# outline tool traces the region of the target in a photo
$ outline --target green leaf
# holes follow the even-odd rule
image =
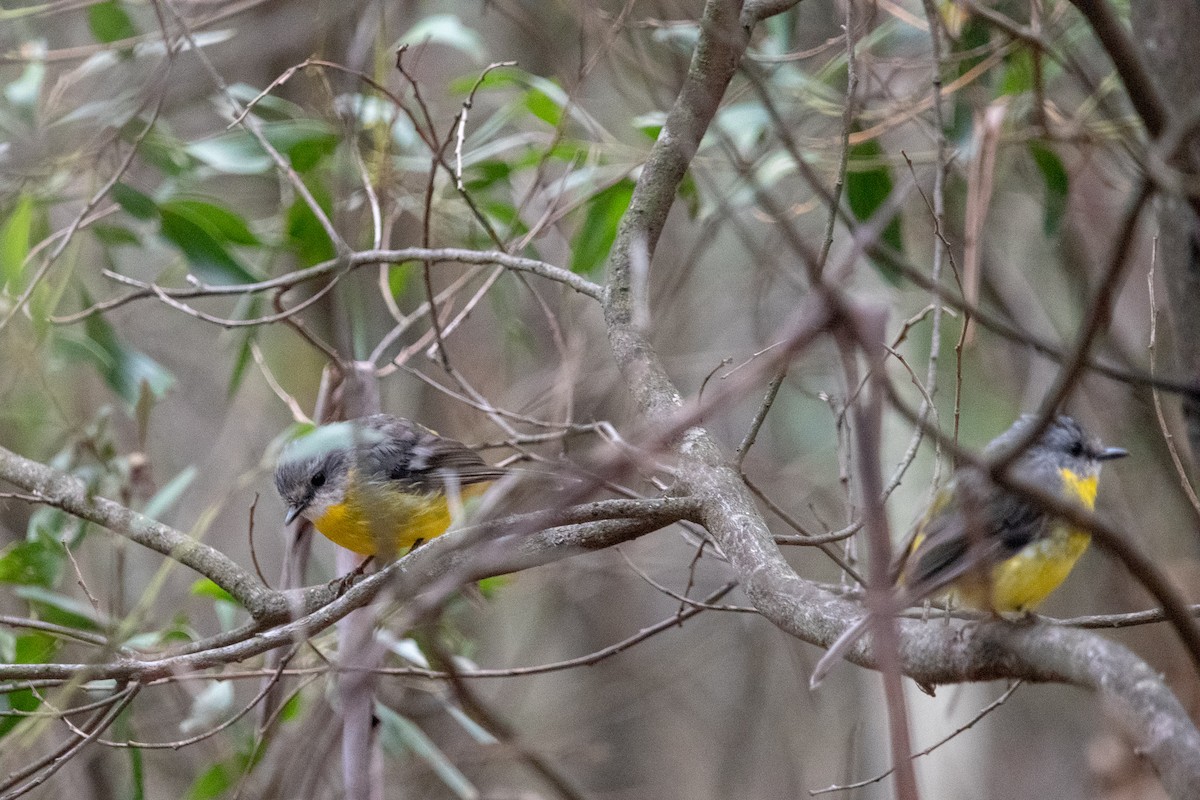
[[[284,722],[292,721],[298,718],[303,708],[303,697],[302,693],[295,693],[285,702],[279,714],[280,720]]]
[[[150,420],[157,399],[147,381],[143,380],[139,388],[139,396],[133,410],[133,414],[137,427],[137,445],[140,450],[144,450],[147,439]]]
[[[27,601],[36,611],[40,618],[53,623],[82,630],[99,631],[112,629],[111,621],[95,610],[91,605],[66,595],[40,586],[23,585],[15,588],[13,594]]]
[[[42,506],[31,514],[27,529],[26,539],[32,541],[36,539],[43,538],[58,542],[66,542],[70,545],[74,545],[79,539],[78,533],[85,525],[82,520],[59,509],[46,506]]]
[[[302,117],[304,112],[302,107],[277,95],[269,93],[262,94],[260,89],[244,83],[237,83],[229,86],[229,95],[245,104],[254,103],[253,114],[261,119],[268,121],[281,121],[290,120]]]
[[[525,106],[532,114],[552,127],[557,128],[561,122],[562,114],[562,108],[549,96],[538,88],[531,88],[525,93],[524,100]]]
[[[871,139],[854,145],[850,148],[846,186],[847,201],[853,214],[860,222],[868,220],[887,200],[894,188],[890,169],[884,160],[884,153],[877,140]],[[898,252],[903,252],[903,240],[900,218],[897,214],[883,230],[880,240]],[[871,259],[883,278],[893,285],[900,285],[900,276],[893,266]]]
[[[36,107],[46,72],[45,64],[40,58],[45,56],[45,48],[44,43],[34,47],[34,59],[26,67],[19,78],[6,84],[3,91],[6,99],[16,108],[31,113]]]
[[[275,166],[272,160],[254,139],[242,131],[229,134],[187,144],[185,150],[193,158],[222,173],[237,175],[254,175],[266,173]]]
[[[103,0],[91,4],[88,8],[88,17],[89,27],[94,38],[101,43],[106,43],[135,37],[139,33],[130,18],[117,0]]]
[[[315,215],[302,198],[297,198],[288,211],[286,223],[286,237],[302,268],[307,267],[330,260],[336,255],[333,244]],[[329,215],[333,203],[328,192],[321,183],[311,177],[306,183],[319,206]]]
[[[180,731],[187,735],[215,726],[225,718],[233,707],[234,695],[234,688],[231,681],[211,680],[193,699],[189,714],[180,724]]]
[[[174,382],[173,376],[164,368],[148,356],[123,344],[118,338],[114,329],[100,314],[94,314],[86,319],[84,325],[84,337],[81,341],[61,334],[59,342],[73,347],[73,354],[92,363],[112,390],[126,401],[131,409],[135,407],[141,395],[143,380],[157,397],[161,398]],[[90,305],[90,299],[85,296],[85,304]]]
[[[407,267],[399,265],[390,265],[388,273],[388,286],[393,298],[398,299],[402,297],[407,287],[408,280],[411,273],[411,269]]]
[[[158,207],[154,200],[147,195],[122,182],[118,182],[113,187],[110,193],[115,201],[129,214],[135,218],[147,220],[158,216]]]
[[[11,644],[11,663],[24,664],[36,664],[47,663],[58,649],[58,642],[55,638],[41,632],[33,632],[13,637]],[[30,690],[19,690],[0,694],[0,712],[13,711],[31,712],[37,709],[42,701]],[[22,715],[0,716],[0,737],[6,735],[26,718]]]
[[[471,192],[480,192],[500,182],[508,182],[513,172],[513,167],[507,163],[499,160],[488,160],[475,164],[464,172],[464,184]]]
[[[484,42],[477,32],[465,26],[459,18],[452,14],[433,14],[423,18],[398,39],[391,49],[394,51],[403,45],[419,45],[426,42],[434,42],[452,47],[469,56],[477,63],[483,63],[486,47]]]
[[[182,199],[169,201],[162,204],[161,210],[182,214],[193,219],[202,219],[226,241],[236,245],[249,246],[257,246],[262,243],[253,233],[243,218],[227,208],[207,201]]]
[[[227,388],[227,399],[232,399],[238,391],[244,379],[249,365],[253,358],[252,346],[257,340],[257,332],[255,328],[249,328],[238,334],[238,342],[237,351]]]
[[[193,583],[191,589],[191,595],[199,597],[207,597],[219,601],[231,603],[236,605],[236,600],[225,590],[208,578],[202,578]]]
[[[655,111],[634,117],[631,123],[632,127],[651,140],[657,140],[662,128],[666,122],[666,113],[659,111]]]
[[[217,763],[210,767],[195,779],[185,796],[190,800],[211,800],[220,796],[234,786],[234,774],[228,766],[222,763]]]
[[[270,145],[289,159],[294,169],[302,173],[310,171],[317,163],[336,149],[339,139],[337,131],[331,126],[319,120],[298,119],[264,123],[259,128]],[[273,159],[250,134],[242,130],[236,130],[209,139],[188,144],[186,150],[190,155],[211,167],[225,173],[248,175],[265,173],[276,168]]]
[[[1004,73],[997,94],[1001,96],[1009,96],[1023,94],[1031,90],[1033,86],[1034,66],[1032,55],[1028,49],[1022,49],[1015,52],[1006,59]]]
[[[1061,227],[1062,220],[1065,215],[1069,194],[1069,176],[1061,160],[1054,151],[1036,142],[1031,142],[1029,148],[1036,165],[1042,176],[1045,185],[1043,229],[1047,236],[1056,236]]]
[[[293,168],[299,173],[303,174],[310,171],[335,150],[338,143],[336,135],[327,137],[307,139],[297,142],[289,147],[285,151],[289,157]]]
[[[158,519],[180,500],[183,494],[195,479],[198,473],[195,466],[188,466],[157,492],[147,503],[142,512],[152,519]]]
[[[13,210],[0,228],[0,289],[6,288],[14,293],[19,291],[23,284],[22,278],[25,260],[30,248],[34,215],[34,201],[30,194],[22,193]]]
[[[46,633],[36,631],[16,636],[13,663],[30,664],[46,663],[55,655],[60,645],[59,639]]]
[[[375,715],[380,724],[380,742],[386,752],[397,753],[408,750],[426,762],[446,787],[462,800],[474,800],[480,796],[479,790],[469,780],[416,724],[377,701],[374,705]]]
[[[598,193],[588,201],[584,220],[573,244],[571,270],[578,273],[590,274],[604,264],[615,238],[619,221],[628,208],[635,183],[627,178]]]
[[[496,594],[504,587],[511,584],[511,576],[505,575],[500,575],[481,579],[477,581],[477,585],[481,593],[485,599],[493,599]]]
[[[62,545],[47,536],[39,536],[33,539],[15,542],[0,550],[0,582],[47,587],[55,586],[61,574],[65,552]]]
[[[146,132],[146,127],[151,121],[143,116],[134,116],[121,130],[121,140],[137,147],[139,159],[170,176],[178,175],[195,167],[195,162],[186,151],[184,143],[170,133],[161,121],[156,123]]]
[[[11,712],[32,712],[38,709],[41,700],[28,688],[0,694],[0,737],[4,737],[23,721],[28,718],[21,714]]]
[[[103,244],[108,247],[127,246],[140,247],[142,243],[136,233],[122,226],[99,224],[93,224],[89,229],[94,236]]]
[[[220,285],[251,283],[256,279],[225,246],[226,240],[219,228],[207,217],[186,206],[173,208],[164,206],[161,210],[161,223],[160,232],[164,238],[176,246],[185,256],[194,272],[207,283]]]
[[[235,338],[237,342],[237,350],[227,389],[227,397],[232,398],[238,391],[253,357],[252,346],[258,339],[259,328],[251,326],[235,334]],[[241,320],[254,318],[260,315],[263,301],[262,295],[253,295],[240,297],[232,318]]]

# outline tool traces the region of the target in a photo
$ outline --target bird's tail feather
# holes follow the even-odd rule
[[[815,666],[809,681],[810,689],[816,689],[821,682],[845,654],[866,631],[872,615],[869,613],[847,628],[833,643]]]

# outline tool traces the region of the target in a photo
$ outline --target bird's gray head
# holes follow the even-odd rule
[[[319,519],[330,507],[343,501],[349,481],[349,474],[357,459],[357,454],[385,438],[379,431],[349,422],[340,422],[322,426],[290,443],[281,454],[274,476],[276,488],[286,506],[285,523],[290,523],[299,515],[313,521]]]
[[[1065,468],[1081,478],[1094,477],[1099,473],[1101,462],[1127,456],[1128,452],[1121,448],[1104,446],[1098,437],[1085,431],[1077,421],[1067,415],[1060,415],[1053,420],[1017,462],[1018,470],[1024,467],[1061,469]],[[996,456],[1022,439],[1037,420],[1036,415],[1027,414],[1022,416],[1004,433],[991,442],[985,450],[985,456]]]

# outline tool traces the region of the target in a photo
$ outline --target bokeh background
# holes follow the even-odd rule
[[[254,555],[273,581],[283,560],[282,512],[269,476],[298,411],[311,416],[326,356],[285,323],[222,327],[150,297],[75,321],[59,320],[128,290],[110,274],[169,285],[233,283],[283,274],[333,257],[332,247],[287,180],[233,121],[233,107],[272,87],[253,112],[356,250],[373,246],[372,192],[383,210],[383,246],[496,247],[481,219],[507,248],[603,280],[603,259],[640,167],[687,69],[701,6],[698,2],[106,2],[13,6],[0,27],[0,445],[83,476],[96,488],[251,564],[248,517],[255,506]],[[1052,58],[962,4],[938,4],[945,98],[940,122],[930,100],[934,67],[928,21],[921,3],[809,1],[763,24],[685,183],[649,273],[651,336],[685,394],[721,384],[773,343],[806,289],[786,228],[819,250],[831,212],[809,177],[834,187],[850,114],[848,207],[865,219],[900,186],[900,213],[884,238],[927,274],[937,242],[931,212],[940,131],[946,146],[944,287],[971,286],[978,303],[1025,334],[1065,346],[1077,332],[1138,178],[1138,128],[1113,73],[1083,22],[1066,2],[993,3],[992,12],[1039,28]],[[555,797],[518,751],[537,753],[590,798],[786,798],[879,775],[889,764],[879,676],[845,664],[814,694],[806,684],[818,652],[749,612],[710,610],[592,666],[473,682],[481,698],[516,731],[519,746],[494,744],[464,720],[447,685],[393,675],[379,683],[386,797]],[[502,578],[445,610],[441,635],[469,662],[489,669],[542,664],[597,651],[679,611],[680,602],[649,581],[701,598],[730,578],[711,551],[697,562],[695,533],[672,527],[626,545]],[[485,268],[439,264],[431,280],[455,315],[492,281],[445,343],[455,371],[491,405],[541,420],[606,423],[638,445],[639,416],[609,353],[600,306],[554,283]],[[209,634],[245,619],[183,568],[33,504],[0,498],[0,612],[107,630],[126,619],[148,648]],[[284,684],[298,692],[265,738],[254,715],[179,751],[89,747],[31,797],[341,797],[332,683],[315,654],[302,654]],[[1158,784],[1092,696],[1064,686],[1020,686],[1001,707],[917,763],[925,796],[933,798],[1157,798]],[[492,462],[519,452],[588,468],[613,447],[595,428],[513,449],[510,435],[469,402],[430,350],[423,316],[378,355],[373,350],[427,296],[419,263],[355,270],[301,315],[306,329],[344,354],[378,359],[383,407],[485,449]],[[888,306],[897,352],[923,382],[937,335],[935,424],[977,449],[1039,403],[1058,370],[1054,361],[981,325],[963,342],[963,315],[946,313],[935,333],[930,294],[854,250],[847,219],[835,225],[830,260],[854,295]],[[842,412],[852,393],[829,343],[795,361],[744,469],[764,494],[811,532],[838,530],[856,519]],[[1071,414],[1133,456],[1106,468],[1098,510],[1138,539],[1186,590],[1197,586],[1197,519],[1171,461],[1150,390],[1087,373],[1068,402]],[[171,741],[205,730],[251,700],[260,685],[249,663],[147,689],[109,736],[115,740]],[[1139,226],[1131,265],[1095,358],[1136,371],[1176,374],[1172,326],[1194,324],[1160,315],[1152,352],[1154,225]],[[1092,551],[1041,611],[1057,617],[1142,610],[1150,601],[1119,565]],[[952,734],[1008,688],[994,683],[909,693],[918,749]],[[951,469],[926,441],[887,504],[896,536],[911,527]],[[1161,670],[1188,708],[1198,709],[1196,677],[1162,625],[1111,632]],[[58,720],[9,717],[0,727],[5,772],[36,758],[68,732]],[[79,645],[0,626],[3,659],[86,661],[103,655]],[[505,61],[474,92],[461,147],[464,193],[444,170],[431,179],[431,151],[418,131],[430,122],[453,165],[455,117],[488,64]],[[755,385],[704,421],[733,450],[743,437],[767,387]],[[273,312],[262,295],[197,301],[203,313],[244,321]],[[790,547],[786,555],[800,574],[836,584],[846,579],[818,548]],[[895,413],[886,416],[885,477],[905,458],[913,426]],[[333,545],[317,537],[305,582],[335,577]],[[650,495],[666,473],[647,466],[617,481],[631,492]],[[914,407],[922,397],[895,358],[888,374]],[[887,780],[832,796],[889,798]],[[1176,398],[1161,395],[1166,430],[1181,432]],[[848,97],[847,22],[857,86]],[[289,307],[318,289],[310,283],[286,295]],[[795,533],[780,516],[764,510],[777,534]],[[332,631],[314,644],[332,653]],[[746,605],[737,589],[720,602]]]

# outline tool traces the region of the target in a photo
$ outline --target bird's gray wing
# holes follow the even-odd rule
[[[429,492],[446,490],[448,486],[461,486],[498,479],[507,473],[504,469],[489,465],[474,451],[461,442],[438,435],[433,431],[409,420],[389,415],[374,415],[363,420],[363,425],[384,435],[367,442],[359,458],[359,468],[372,480],[397,482],[414,491]]]
[[[936,515],[926,524],[922,541],[909,557],[905,583],[911,593],[914,602],[936,593],[967,573],[983,566],[989,567],[1014,555],[1029,543],[1045,534],[1050,517],[1043,509],[988,482],[986,490],[977,481],[974,486],[978,500],[973,514],[964,501],[961,485],[953,502]]]

